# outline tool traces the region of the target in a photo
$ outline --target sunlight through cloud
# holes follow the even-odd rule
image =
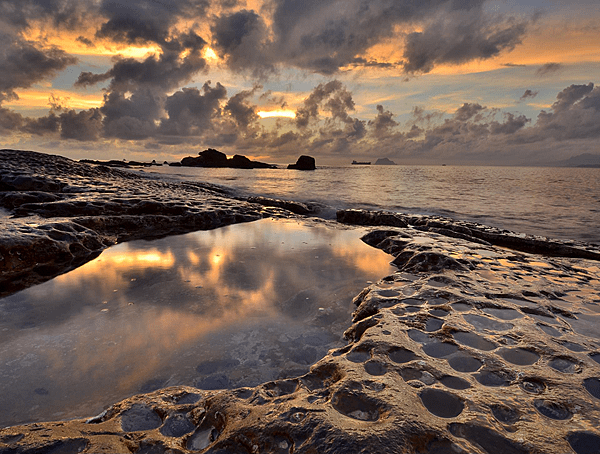
[[[289,110],[274,110],[272,111],[261,111],[257,112],[258,116],[262,118],[281,117],[289,118],[293,119],[297,117],[295,111]]]

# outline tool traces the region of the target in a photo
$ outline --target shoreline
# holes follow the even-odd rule
[[[479,453],[572,452],[590,454],[600,442],[596,421],[600,420],[600,340],[594,328],[600,320],[600,252],[596,246],[578,242],[550,240],[437,217],[348,210],[338,212],[338,222],[374,227],[362,240],[387,252],[399,270],[365,289],[355,299],[357,308],[346,334],[348,346],[331,351],[304,376],[236,390],[206,391],[179,386],[125,399],[93,419],[24,425],[0,429],[0,452],[37,452],[43,449],[67,452],[304,452],[384,452]],[[84,263],[104,248],[129,239],[155,237],[271,217],[291,217],[315,213],[309,205],[259,197],[239,201],[210,185],[156,181],[113,169],[98,168],[47,155],[1,151],[0,202],[20,218],[2,220],[7,227],[0,235],[0,284],[10,292],[47,280]]]

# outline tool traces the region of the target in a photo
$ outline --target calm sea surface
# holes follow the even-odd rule
[[[523,233],[600,243],[600,169],[570,168],[436,166],[356,166],[319,168],[312,173],[282,169],[268,169],[252,170],[185,168],[163,166],[146,170],[145,174],[208,182],[232,188],[244,195],[255,194],[308,202],[319,202],[331,208],[324,213],[332,217],[336,208],[357,208],[380,209],[409,213],[440,215],[460,220],[474,221]]]

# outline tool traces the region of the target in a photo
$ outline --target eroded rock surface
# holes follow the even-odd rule
[[[385,222],[378,214],[342,213],[340,221],[384,225],[394,221],[396,227],[371,231],[364,241],[389,253],[398,271],[363,290],[355,299],[356,308],[345,334],[348,345],[331,351],[303,376],[270,382],[251,388],[212,391],[186,387],[168,388],[126,399],[92,419],[24,425],[0,429],[0,453],[280,453],[373,453],[500,454],[551,453],[596,454],[600,452],[600,270],[596,246],[527,237],[474,225],[431,218],[385,214]],[[95,237],[90,221],[86,224],[67,218],[81,227],[63,233],[78,238]],[[213,205],[233,203],[210,190],[195,188]],[[59,178],[47,181],[40,177],[49,188],[60,188],[66,182]],[[253,214],[254,205],[233,205],[232,211],[247,209]],[[15,189],[14,175],[0,183]],[[155,187],[132,177],[145,190]],[[62,191],[45,191],[67,200]],[[104,218],[90,215],[87,219],[100,223]],[[532,248],[548,255],[527,253]]]
[[[167,388],[121,401],[94,419],[18,426],[0,430],[0,452],[34,452],[191,453],[360,453],[383,452],[481,454],[570,453],[583,454],[598,453],[600,407],[600,265],[594,260],[536,256],[408,228],[398,228],[366,234],[363,241],[392,253],[399,271],[368,287],[356,297],[352,324],[345,334],[348,346],[331,351],[304,376],[266,383],[253,388],[213,391],[185,387]]]
[[[210,229],[233,223],[254,220],[277,213],[277,208],[237,200],[214,185],[187,182],[181,183],[155,180],[117,169],[80,163],[61,157],[26,151],[0,150],[0,207],[5,211],[1,218],[2,226],[0,233],[0,296],[48,279],[88,261],[109,245],[132,239],[151,238],[203,229]]]

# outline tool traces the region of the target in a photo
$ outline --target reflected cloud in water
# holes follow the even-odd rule
[[[331,229],[321,222],[311,223],[265,220],[211,231],[199,232],[152,241],[135,241],[110,248],[92,262],[48,282],[0,300],[0,426],[31,421],[90,416],[124,397],[166,386],[185,384],[207,389],[255,385],[275,378],[303,373],[330,349],[342,345],[341,333],[350,325],[351,299],[371,280],[376,280],[390,273],[389,256],[360,242],[361,229]]]

